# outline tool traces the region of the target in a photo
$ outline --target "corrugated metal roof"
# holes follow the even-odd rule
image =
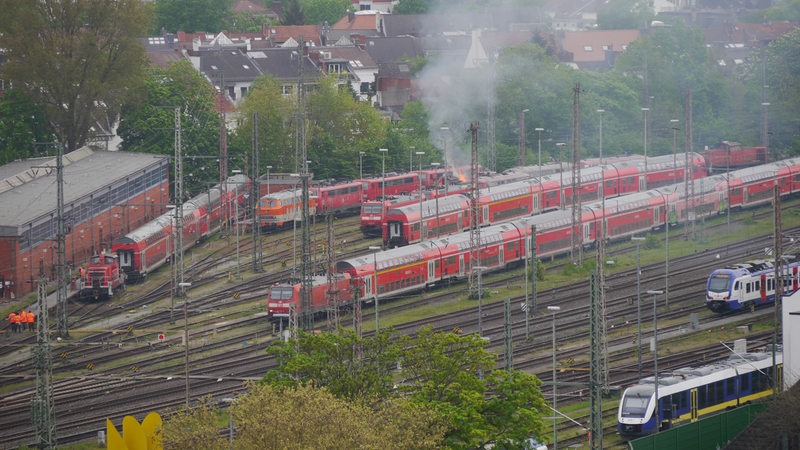
[[[3,179],[0,191],[0,228],[10,227],[15,228],[34,220],[39,217],[55,212],[57,203],[56,158],[40,158],[19,161],[0,167],[0,175]],[[85,147],[64,156],[64,205],[89,195],[134,173],[156,165],[166,164],[167,157],[160,155],[95,150]]]

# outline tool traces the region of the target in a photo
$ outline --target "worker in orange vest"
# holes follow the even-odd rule
[[[16,332],[16,313],[12,311],[9,315],[7,319],[9,323],[9,328],[12,333]]]
[[[9,320],[12,334],[13,333],[18,333],[19,322],[19,318],[17,314],[13,312],[9,314]]]
[[[35,331],[35,320],[36,316],[35,315],[32,311],[28,310],[27,315],[27,320],[29,331]]]
[[[24,332],[27,328],[27,314],[25,310],[23,309],[18,313],[19,321],[20,324],[19,327],[20,332]]]

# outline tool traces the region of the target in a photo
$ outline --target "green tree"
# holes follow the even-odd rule
[[[295,143],[292,137],[294,133],[294,120],[296,109],[296,102],[282,94],[280,84],[273,78],[269,76],[261,76],[253,83],[239,106],[242,123],[234,132],[231,141],[231,151],[242,156],[252,153],[252,139],[254,126],[252,114],[257,113],[258,147],[260,154],[259,160],[261,167],[259,173],[265,173],[267,165],[272,165],[274,172],[293,172],[295,168],[294,158],[295,152]]]
[[[393,12],[396,14],[425,14],[429,12],[430,8],[430,2],[427,0],[400,0]]]
[[[289,449],[390,449],[394,450],[427,448],[431,449],[442,448],[443,437],[447,423],[431,409],[405,400],[395,399],[371,403],[349,401],[333,395],[326,389],[303,384],[288,388],[276,388],[272,386],[251,384],[248,388],[248,393],[235,401],[231,409],[233,423],[236,429],[235,448],[284,450]]]
[[[282,25],[301,25],[305,24],[305,18],[299,0],[289,0],[284,9],[283,14]]]
[[[442,333],[424,327],[417,335],[400,337],[397,344],[401,349],[401,379],[406,381],[399,386],[399,390],[409,395],[412,400],[432,407],[450,419],[452,426],[447,435],[446,442],[449,448],[480,448],[491,441],[520,441],[531,435],[539,435],[543,429],[542,414],[546,408],[537,377],[518,371],[493,371],[496,356],[485,350],[483,339],[475,335],[462,336],[456,333]]]
[[[197,32],[201,31],[216,32],[222,31],[223,26],[229,22],[231,0],[155,0],[155,26],[153,32],[158,34],[162,28],[169,32],[183,31],[188,32]]]
[[[380,168],[380,157],[372,156],[386,141],[387,123],[381,117],[379,112],[369,104],[355,100],[349,91],[339,86],[337,77],[330,76],[320,80],[316,89],[306,97],[307,125],[307,153],[312,163],[312,169],[317,179],[332,178],[356,178],[358,174],[358,165],[353,163],[359,161],[359,150],[370,156],[364,158],[365,171],[371,166]],[[391,160],[387,160],[387,171],[390,166]],[[392,153],[388,158],[396,156]]]
[[[655,16],[649,2],[638,0],[618,0],[613,2],[607,2],[598,12],[597,23],[599,29],[640,29],[646,26],[653,17]]]
[[[59,0],[0,0],[0,47],[5,49],[7,60],[3,67],[3,77],[12,81],[14,86],[26,92],[35,104],[43,110],[57,138],[67,151],[72,151],[84,144],[90,137],[92,128],[101,116],[115,117],[126,96],[141,82],[142,70],[146,65],[145,52],[137,37],[145,35],[150,20],[150,8],[138,0],[76,0],[67,2]]]
[[[39,143],[48,143],[53,142],[54,136],[45,118],[42,110],[35,105],[25,93],[17,89],[7,89],[0,97],[0,164],[5,164],[14,160],[35,157],[52,150],[51,146],[45,145],[35,145]]]
[[[338,333],[324,333],[317,335],[302,333],[292,342],[280,343],[270,347],[269,352],[275,356],[278,363],[278,368],[267,373],[263,381],[276,386],[296,386],[300,384],[313,382],[317,386],[324,387],[337,397],[353,400],[377,396],[382,398],[387,397],[393,384],[391,371],[397,360],[397,348],[389,343],[390,331],[383,330],[371,339],[360,339],[351,331],[342,330]]]
[[[792,149],[788,154],[795,155],[800,154],[800,139],[797,134],[797,118],[800,114],[800,30],[797,29],[775,40],[766,50],[766,60],[764,64],[767,77],[766,82],[768,86],[769,118],[770,146],[780,149]],[[756,86],[763,85],[760,78],[756,76],[753,81]],[[751,104],[759,105],[762,100],[754,99]]]
[[[229,448],[225,439],[220,433],[215,409],[208,398],[202,398],[194,408],[185,407],[179,408],[163,423],[162,438],[163,448],[221,450]]]
[[[352,10],[352,3],[348,0],[300,0],[301,8],[303,12],[305,23],[308,24],[320,25],[327,21],[330,25],[335,23]]]
[[[171,64],[168,68],[152,67],[142,87],[136,91],[135,100],[125,105],[122,111],[118,133],[123,140],[122,150],[135,151],[169,155],[174,154],[175,131],[175,110],[180,107],[181,147],[184,158],[185,192],[187,198],[206,190],[209,185],[218,183],[218,166],[202,156],[211,157],[218,155],[220,122],[214,103],[214,89],[202,75],[193,68],[187,59]]]

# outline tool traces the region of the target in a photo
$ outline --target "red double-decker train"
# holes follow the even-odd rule
[[[582,202],[595,201],[603,196],[610,198],[651,188],[681,182],[687,172],[691,180],[707,176],[704,158],[698,154],[692,154],[687,158],[676,158],[672,155],[625,161],[586,168],[581,171],[580,196]],[[528,180],[482,188],[477,202],[479,226],[486,226],[560,208],[572,200],[572,173],[563,172]],[[471,199],[466,193],[423,202],[417,205],[406,204],[387,210],[382,226],[384,243],[389,247],[401,246],[466,230],[471,226]],[[688,170],[686,164],[688,158]]]
[[[118,259],[118,263],[130,282],[140,281],[171,258],[175,249],[175,211],[168,211],[150,222],[118,239],[112,243],[112,251]],[[246,175],[238,174],[227,178],[227,189],[223,190],[217,184],[207,192],[200,194],[181,205],[182,223],[182,240],[184,249],[188,249],[218,230],[226,217],[233,217],[233,203],[243,204],[250,188],[250,180]],[[238,208],[241,213],[247,208]],[[223,208],[231,208],[226,213]]]
[[[349,275],[350,285],[346,284],[347,277],[337,279],[337,285],[331,290],[325,278],[315,279],[313,289],[319,292],[338,291],[336,298],[314,296],[311,302],[313,313],[322,311],[332,303],[347,307],[356,298],[367,301],[401,295],[445,282],[457,281],[468,276],[472,267],[481,266],[485,272],[523,265],[535,231],[536,255],[547,256],[569,253],[575,245],[592,246],[605,227],[604,235],[610,239],[623,239],[667,226],[677,226],[692,217],[700,218],[724,213],[728,207],[740,208],[764,204],[771,201],[774,187],[779,185],[781,196],[800,192],[800,157],[695,180],[688,192],[683,182],[583,205],[580,215],[580,224],[572,226],[572,210],[558,210],[482,228],[477,250],[472,248],[470,233],[465,232],[406,246],[364,255],[336,262],[335,273]],[[275,318],[280,310],[285,314],[291,304],[301,313],[298,282],[271,286],[268,295],[268,312]],[[471,260],[476,253],[478,261]]]

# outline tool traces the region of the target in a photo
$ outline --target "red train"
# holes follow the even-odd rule
[[[482,189],[478,201],[480,226],[486,226],[559,208],[571,201],[572,193],[572,173],[562,173]],[[395,247],[430,239],[466,230],[471,227],[470,197],[465,194],[424,202],[418,205],[408,204],[393,208],[386,212],[383,228],[384,243],[389,247]],[[581,171],[580,195],[583,203],[599,199],[602,192],[607,198],[640,191],[644,188],[645,175],[648,188],[676,183],[684,180],[686,158],[675,158],[670,155],[621,162],[586,168]],[[697,153],[689,156],[690,177],[695,179],[706,176],[704,159]]]
[[[117,255],[103,252],[99,255],[92,256],[85,274],[85,280],[81,280],[83,285],[78,294],[79,298],[84,299],[104,300],[110,298],[120,290],[124,289],[125,281],[125,273],[121,271],[117,259]]]
[[[761,146],[751,147],[744,147],[739,142],[725,141],[720,141],[716,145],[701,152],[706,161],[707,166],[709,173],[716,173],[739,169],[745,167],[766,163],[768,159],[767,151],[766,147]]]
[[[583,205],[580,224],[573,228],[571,210],[558,210],[483,228],[478,252],[479,260],[473,263],[469,232],[455,234],[447,237],[339,261],[334,269],[336,273],[350,275],[351,286],[336,285],[340,294],[338,302],[345,305],[353,300],[353,291],[357,289],[360,298],[369,301],[415,291],[446,281],[455,281],[467,276],[471,266],[484,266],[488,272],[522,264],[531,242],[532,227],[536,228],[536,250],[539,257],[568,253],[572,248],[573,236],[579,238],[579,245],[592,245],[598,237],[602,223],[606,223],[606,236],[611,239],[622,239],[663,227],[668,221],[671,226],[685,222],[692,208],[697,218],[725,213],[729,201],[732,207],[746,207],[771,202],[773,188],[777,182],[784,196],[800,191],[800,157],[732,172],[729,179],[724,174],[694,180],[693,201],[687,201],[693,189],[686,193],[684,182],[605,200],[605,209],[600,201]],[[295,284],[278,284],[269,289],[268,310],[271,315],[288,310],[288,304],[299,305],[299,287]],[[329,305],[327,298],[314,299],[312,303],[315,312],[321,311]],[[313,289],[325,292],[325,282],[320,279]]]
[[[128,234],[114,241],[112,245],[112,251],[118,258],[119,265],[129,281],[136,282],[145,278],[148,274],[162,265],[172,256],[174,249],[174,226],[175,212],[169,211]],[[250,187],[250,179],[244,175],[238,174],[228,178],[225,193],[227,201],[223,201],[223,192],[219,185],[212,187],[208,192],[200,194],[183,204],[181,209],[183,216],[183,248],[188,249],[219,229],[224,217],[233,214],[233,202],[243,204]],[[222,213],[223,205],[232,210],[227,214]],[[239,208],[242,213],[248,208]]]

